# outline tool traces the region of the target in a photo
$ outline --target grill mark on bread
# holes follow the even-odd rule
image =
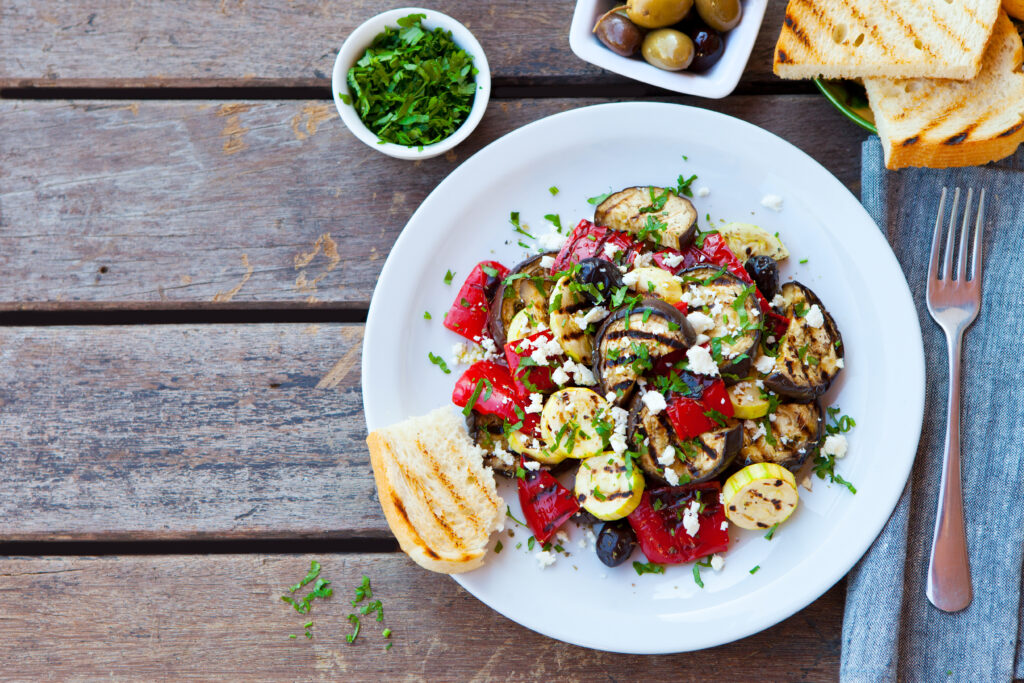
[[[963,37],[946,24],[946,23],[935,11],[933,5],[927,4],[926,6],[935,25],[945,33],[948,38],[956,42],[961,50],[968,53],[970,50],[969,46],[964,42]]]
[[[910,146],[918,142],[920,138],[919,134],[907,139],[899,144],[904,147]]]
[[[481,526],[479,521],[460,492],[458,487],[454,485],[443,471],[440,465],[430,452],[418,438],[414,443],[420,454],[428,464],[431,470],[444,487],[455,504],[464,517],[472,526],[475,532],[481,532]],[[483,488],[474,476],[471,483],[474,487]],[[463,547],[460,542],[459,547]]]
[[[1024,125],[1024,121],[1022,121],[1013,126],[1000,134],[996,137],[1007,137],[1012,135],[1020,130]]]
[[[431,504],[429,494],[425,491],[417,478],[401,463],[395,462],[407,484],[411,492],[415,493],[423,504],[423,506],[431,516],[454,547],[460,550],[465,550],[465,545],[462,540],[454,531],[442,515],[440,517]],[[424,546],[428,545],[424,540]]]
[[[814,54],[814,48],[800,26],[788,12],[786,13],[784,20],[785,27],[788,27],[793,34],[807,49],[812,54]]]
[[[776,57],[779,63],[786,64],[792,63],[792,60],[789,56],[783,49],[777,47],[776,53]]]
[[[942,144],[950,146],[957,145],[965,141],[971,132],[973,131],[977,124],[973,123],[969,125],[962,131],[944,140]]]

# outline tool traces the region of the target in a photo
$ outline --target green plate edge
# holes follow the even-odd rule
[[[846,117],[862,128],[877,135],[877,129],[873,120],[869,119],[870,110],[866,110],[867,116],[860,113],[851,101],[851,89],[857,89],[859,97],[865,97],[862,86],[855,82],[843,80],[830,80],[818,78],[814,78],[814,83],[822,94]]]

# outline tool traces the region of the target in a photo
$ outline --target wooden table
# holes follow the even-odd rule
[[[549,114],[594,103],[635,99],[681,102],[728,113],[773,131],[810,153],[856,192],[862,132],[844,120],[806,83],[782,82],[770,74],[771,52],[784,3],[772,2],[743,81],[733,96],[719,101],[679,97],[605,73],[570,54],[567,37],[573,3],[567,0],[499,2],[440,0],[431,5],[461,20],[475,32],[493,65],[494,94],[483,122],[466,143],[444,157],[412,164],[386,158],[356,141],[335,118],[328,78],[339,43],[361,20],[400,3],[356,1],[136,0],[132,3],[8,0],[0,6],[0,429],[0,538],[0,676],[13,678],[486,680],[697,679],[711,670],[724,680],[832,679],[837,675],[844,590],[840,584],[803,611],[764,633],[701,653],[646,658],[594,652],[543,638],[494,613],[447,578],[420,570],[398,551],[376,500],[364,439],[359,378],[362,329],[374,283],[398,231],[428,192],[462,160],[500,135]],[[313,607],[314,639],[301,637],[304,618],[278,600],[285,587],[299,579],[315,557],[336,589],[336,596]],[[365,573],[382,600],[394,647],[386,652],[375,622],[354,645],[345,644],[352,592]]]

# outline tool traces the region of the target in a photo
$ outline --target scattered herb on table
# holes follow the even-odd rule
[[[351,94],[340,94],[341,99],[354,107],[361,120],[381,141],[412,147],[420,147],[441,141],[453,134],[468,117],[475,97],[477,70],[470,55],[453,41],[451,33],[440,28],[426,29],[421,24],[425,14],[411,14],[398,20],[398,27],[387,27],[348,71],[346,80]]]
[[[348,620],[354,627],[353,632],[346,635],[346,642],[350,644],[356,641],[361,627],[360,615],[367,616],[376,613],[376,622],[383,622],[384,616],[382,601],[378,599],[373,599],[373,595],[370,578],[364,574],[360,585],[356,587],[354,599],[350,603],[354,609],[358,607],[358,613],[348,614]],[[392,632],[390,628],[384,627],[381,635],[386,639],[390,639]],[[390,650],[392,645],[390,641],[384,650]]]
[[[330,597],[333,593],[333,589],[329,588],[330,581],[318,577],[322,568],[318,561],[312,559],[309,571],[304,578],[298,583],[289,587],[288,591],[293,594],[310,583],[315,581],[312,590],[302,598],[297,599],[287,595],[281,596],[281,600],[292,607],[301,614],[309,614],[313,601],[318,598],[323,599]],[[304,625],[306,639],[312,639],[313,620],[308,620]],[[296,634],[289,634],[290,639],[296,639]]]

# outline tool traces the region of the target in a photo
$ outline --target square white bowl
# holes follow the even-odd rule
[[[639,57],[623,57],[613,52],[599,41],[593,32],[594,25],[599,17],[612,8],[623,3],[612,0],[578,0],[570,29],[570,47],[575,54],[585,61],[615,73],[668,90],[710,98],[721,98],[730,94],[735,88],[745,68],[761,25],[767,5],[767,0],[743,0],[743,16],[738,26],[725,35],[726,48],[720,61],[705,73],[692,73],[687,71],[669,72],[652,66]]]

